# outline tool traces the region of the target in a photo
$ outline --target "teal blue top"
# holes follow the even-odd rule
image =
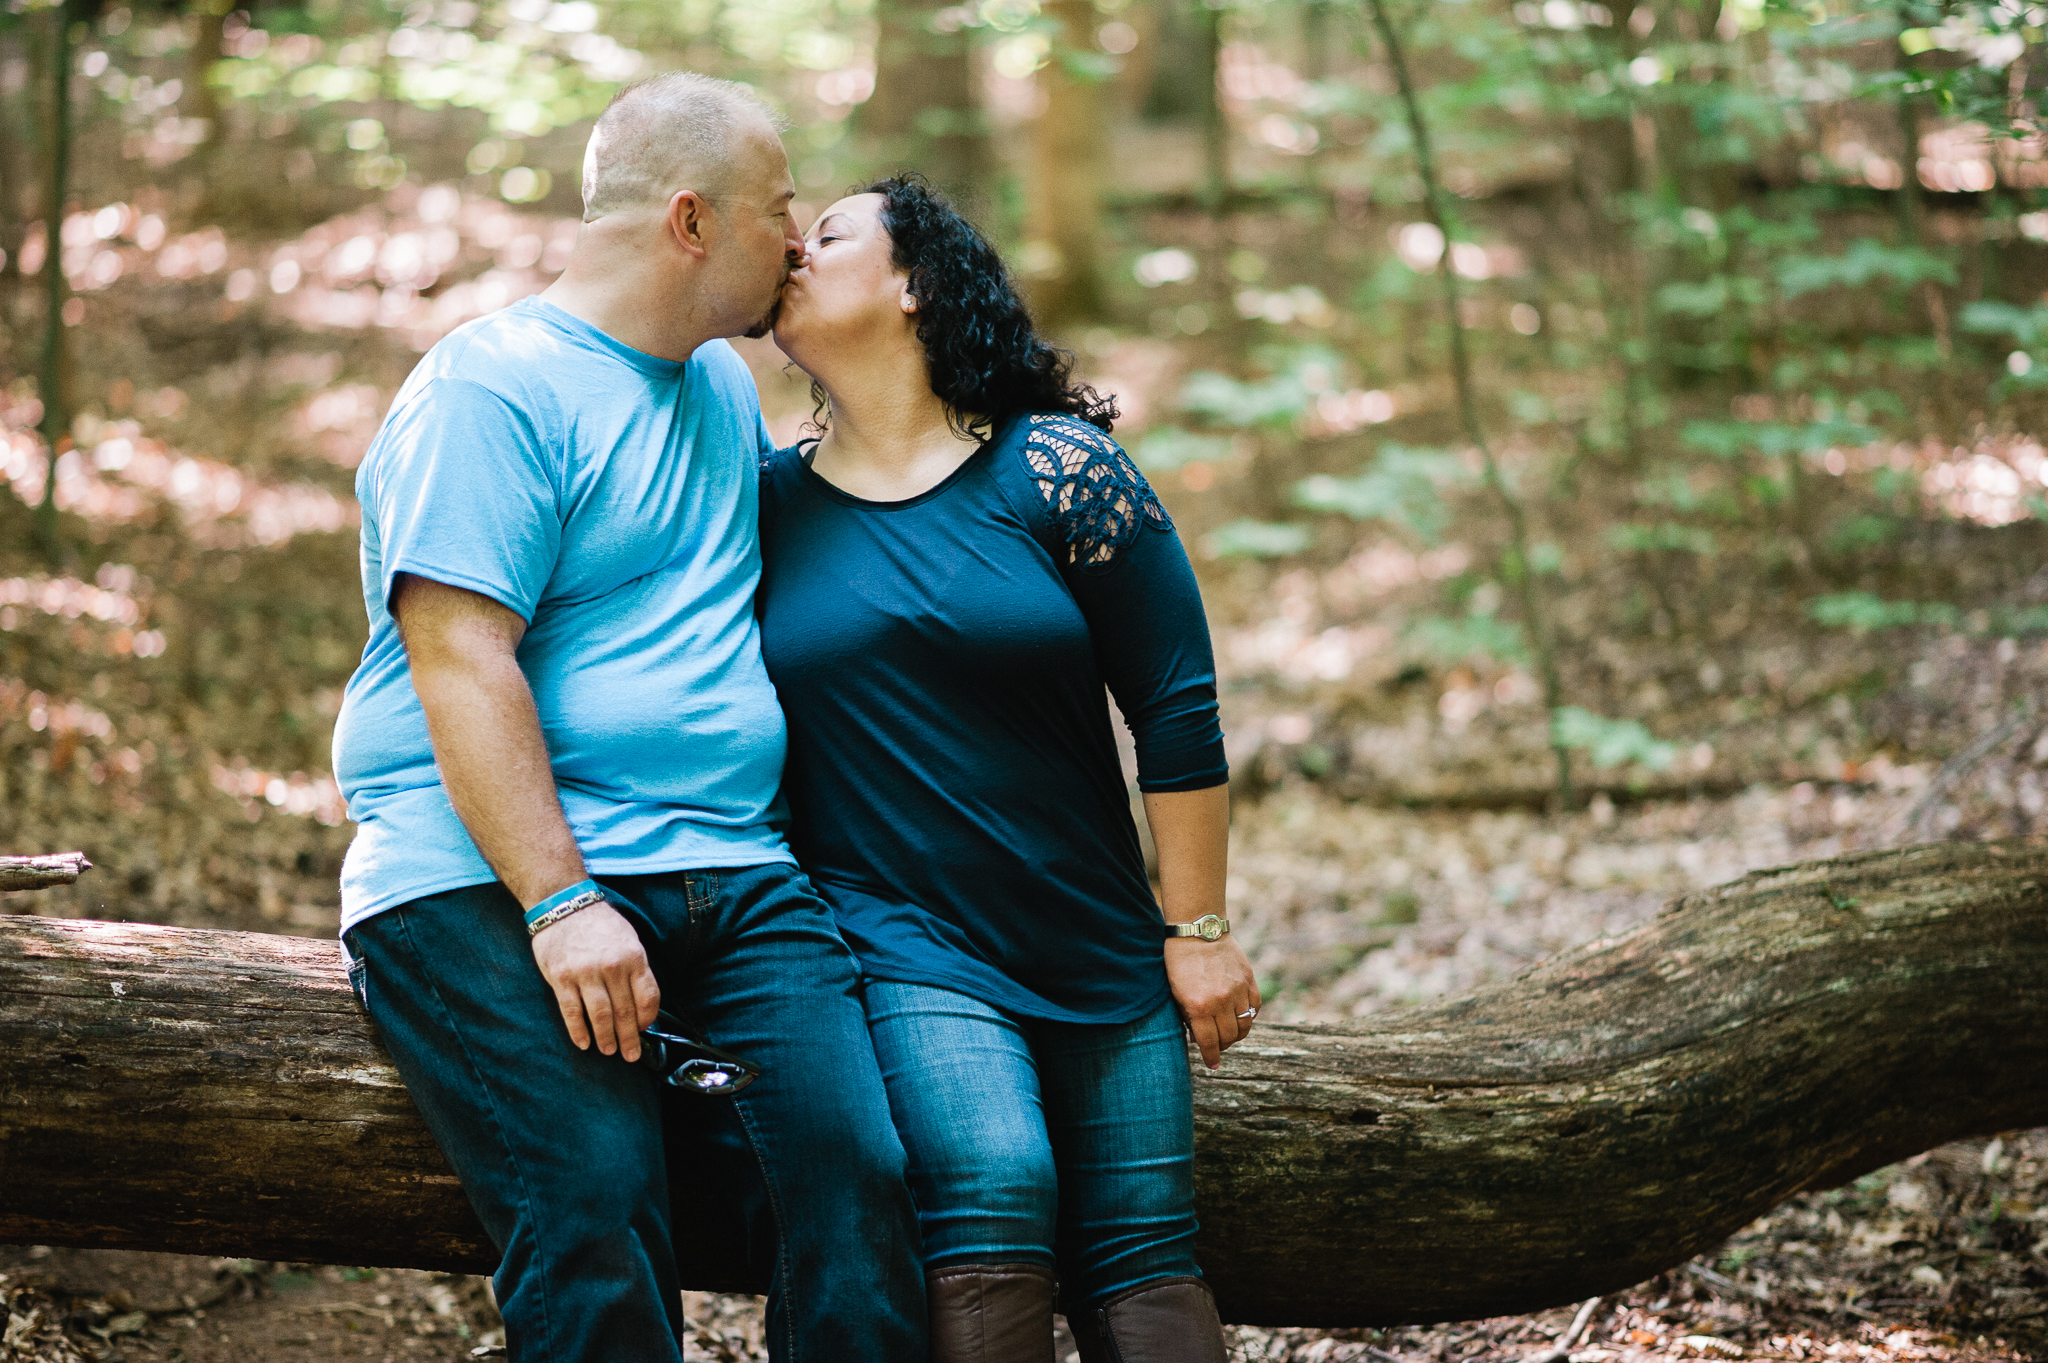
[[[1140,788],[1163,793],[1216,787],[1227,781],[1210,642],[1196,579],[1167,515],[1138,471],[1106,433],[1065,415],[1029,414],[1015,418],[937,487],[903,502],[869,502],[838,489],[808,467],[804,450],[779,451],[763,464],[762,646],[791,725],[786,790],[792,815],[791,843],[869,977],[951,988],[1019,1016],[1111,1024],[1147,1015],[1167,997],[1161,913],[1151,893],[1112,730],[1106,693],[1112,693],[1134,736]]]
[[[591,872],[606,876],[789,861],[775,806],[785,749],[784,722],[760,655],[752,601],[759,576],[757,470],[767,438],[750,372],[724,341],[709,342],[682,364],[638,352],[549,303],[531,298],[457,329],[428,352],[402,388],[359,470],[362,581],[371,631],[362,661],[347,686],[334,737],[334,771],[358,828],[342,870],[343,926],[424,895],[495,880],[446,798],[388,600],[401,571],[496,599],[529,623],[517,658],[532,688],[565,813]]]

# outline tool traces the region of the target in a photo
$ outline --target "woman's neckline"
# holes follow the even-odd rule
[[[988,435],[947,474],[925,490],[906,498],[883,500],[863,498],[840,487],[816,471],[812,463],[819,440],[799,441],[797,448],[802,477],[818,491],[835,501],[855,509],[889,511],[913,508],[940,496],[967,475],[999,441],[1009,423],[1005,422],[993,427]]]

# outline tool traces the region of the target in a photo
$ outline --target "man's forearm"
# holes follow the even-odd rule
[[[562,809],[531,689],[516,659],[526,622],[502,604],[470,591],[402,573],[394,590],[392,608],[406,646],[412,684],[422,706],[442,781],[457,815],[500,880],[527,906],[586,877],[584,864]]]
[[[460,669],[413,663],[413,683],[424,709],[443,783],[455,810],[485,859],[522,904],[528,906],[585,877],[586,869],[562,809],[531,691],[514,658],[471,659]]]

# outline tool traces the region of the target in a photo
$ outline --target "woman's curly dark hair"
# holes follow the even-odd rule
[[[1057,412],[1071,415],[1109,432],[1118,414],[1116,400],[1072,379],[1074,357],[1039,337],[996,249],[922,176],[908,171],[872,183],[855,192],[883,195],[882,221],[892,240],[892,262],[908,275],[910,291],[918,302],[917,336],[924,349],[933,391],[946,405],[952,425],[962,436],[985,437],[1000,420],[1021,412]],[[812,385],[821,427],[825,406],[822,388]]]

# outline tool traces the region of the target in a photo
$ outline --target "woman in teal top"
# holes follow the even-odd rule
[[[809,233],[807,259],[786,288],[775,338],[815,382],[825,434],[763,461],[763,574],[757,601],[764,656],[788,719],[791,844],[862,964],[870,1029],[909,1155],[926,1261],[935,1359],[1046,1363],[1056,1297],[1088,1360],[1223,1360],[1220,1325],[1194,1257],[1191,1100],[1184,1034],[1213,1067],[1257,1015],[1257,985],[1222,916],[1228,803],[1210,644],[1193,573],[1163,507],[1109,434],[1115,406],[1069,378],[1069,360],[1037,337],[992,248],[922,181],[898,177],[830,207]],[[1152,896],[1116,752],[1105,692],[1114,694],[1135,738],[1141,788],[1160,858],[1162,904]]]

